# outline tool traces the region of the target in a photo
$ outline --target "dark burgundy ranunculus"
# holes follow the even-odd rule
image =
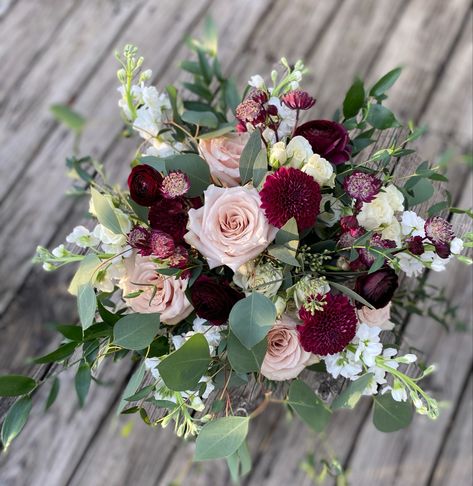
[[[170,235],[176,244],[183,243],[183,239],[186,232],[186,227],[188,220],[188,208],[184,200],[180,198],[172,199],[163,199],[151,206],[148,216],[151,228],[162,231]]]
[[[131,199],[140,205],[148,207],[153,205],[156,202],[161,199],[160,189],[163,178],[161,174],[152,167],[145,164],[140,164],[133,168],[128,178],[128,183]]]
[[[420,236],[413,236],[415,237],[408,238],[406,241],[407,246],[409,251],[413,254],[418,256],[422,255],[425,251],[424,245],[423,242],[423,238]]]
[[[197,316],[206,319],[211,323],[215,325],[221,325],[227,322],[231,310],[235,303],[244,297],[244,294],[230,286],[227,280],[223,280],[215,279],[205,275],[201,275],[192,286],[190,290],[192,303],[196,311]]]
[[[354,291],[357,293],[377,309],[380,309],[386,306],[391,300],[398,286],[398,277],[394,270],[388,267],[383,267],[378,271],[358,277],[356,281]],[[357,307],[361,307],[363,305],[358,302],[356,302]]]
[[[296,129],[295,134],[302,136],[308,140],[312,147],[313,151],[335,165],[341,164],[349,160],[352,148],[349,143],[350,141],[347,130],[341,124],[328,120],[312,120],[300,126]]]

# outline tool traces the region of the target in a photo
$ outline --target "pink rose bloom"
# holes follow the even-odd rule
[[[391,330],[394,328],[394,324],[390,320],[391,301],[386,306],[380,309],[372,309],[367,306],[363,306],[361,309],[357,310],[358,317],[359,323],[364,323],[370,327],[378,327],[384,330]]]
[[[223,186],[228,187],[238,186],[240,182],[239,164],[241,153],[249,138],[249,133],[231,133],[218,137],[200,141],[198,146],[203,157],[208,163],[212,177],[220,182]]]
[[[302,370],[306,367],[317,362],[319,358],[311,353],[304,350],[300,344],[298,332],[296,328],[298,323],[286,315],[282,315],[280,320],[278,320],[268,333],[267,337],[268,345],[266,354],[261,367],[261,374],[267,378],[273,380],[280,381],[292,379],[299,375]]]
[[[198,209],[189,209],[188,231],[184,237],[185,241],[196,249],[206,258],[210,268],[225,265],[236,271],[240,266],[259,255],[270,243],[274,238],[278,230],[268,222],[260,206],[260,198],[257,190],[249,187],[242,187],[220,188],[212,185],[204,192],[205,200],[204,205]]]
[[[172,325],[179,322],[191,313],[192,307],[185,294],[188,280],[179,278],[164,276],[157,273],[157,267],[150,257],[144,257],[135,253],[125,260],[126,275],[119,281],[119,286],[123,291],[124,296],[141,290],[142,294],[132,298],[124,298],[125,302],[135,313],[159,313],[161,322]]]

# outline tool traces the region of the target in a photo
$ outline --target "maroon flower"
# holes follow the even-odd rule
[[[295,90],[285,94],[282,98],[282,102],[288,107],[293,110],[307,110],[314,106],[317,101],[306,92],[301,90]]]
[[[359,228],[359,224],[357,219],[355,215],[350,215],[348,216],[344,216],[340,218],[340,224],[343,231],[350,231],[355,230]]]
[[[391,300],[398,286],[398,277],[394,271],[394,270],[388,267],[384,267],[375,272],[358,277],[356,281],[354,290],[357,293],[375,308],[380,309],[386,306]],[[361,307],[363,305],[357,302],[357,307]]]
[[[249,123],[254,126],[259,125],[265,122],[266,118],[266,112],[263,106],[255,100],[248,98],[238,105],[235,113],[236,117],[240,122],[245,123]]]
[[[343,186],[346,193],[355,200],[370,203],[373,199],[378,194],[382,184],[381,180],[374,175],[358,171],[355,171],[344,179]]]
[[[258,89],[253,89],[249,94],[247,98],[252,100],[256,102],[261,105],[264,105],[268,100],[269,99],[267,94],[265,91]]]
[[[149,246],[151,254],[161,259],[165,259],[169,257],[174,253],[175,245],[172,237],[168,234],[160,230],[153,229],[150,233],[149,242]]]
[[[145,228],[138,226],[134,226],[130,232],[127,236],[127,240],[129,244],[132,248],[141,250],[145,247],[147,248],[147,244],[149,236],[149,231]]]
[[[340,124],[329,120],[315,120],[306,123],[298,127],[295,132],[295,135],[300,135],[308,140],[312,147],[313,151],[332,163],[336,165],[341,164],[349,160],[352,148],[349,144],[350,141],[347,130]]]
[[[189,252],[184,246],[180,245],[175,248],[175,249],[173,254],[169,257],[168,262],[171,267],[175,268],[184,269],[187,267],[189,260]]]
[[[424,225],[426,236],[433,244],[438,255],[442,258],[448,258],[450,255],[450,244],[454,236],[453,227],[447,220],[439,216],[435,216],[427,219]]]
[[[206,319],[211,323],[215,325],[221,325],[227,322],[231,309],[238,300],[244,298],[244,294],[230,286],[228,281],[215,279],[205,275],[201,275],[192,286],[190,290],[192,303],[196,311],[197,316]]]
[[[149,218],[150,226],[154,229],[160,230],[170,235],[176,244],[183,242],[183,238],[186,231],[186,227],[188,219],[188,209],[184,201],[180,198],[174,199],[163,199],[152,206],[149,212]]]
[[[329,293],[325,297],[326,303],[321,311],[315,311],[313,314],[302,307],[298,315],[305,324],[297,326],[299,333],[299,340],[304,350],[319,355],[324,356],[340,352],[348,345],[355,335],[356,331],[357,319],[355,309],[346,296],[342,295],[333,295]]]
[[[421,236],[413,236],[415,237],[408,238],[406,241],[407,246],[409,251],[413,254],[417,256],[419,256],[423,254],[425,250],[424,248],[423,239]]]
[[[180,170],[175,170],[177,171],[172,171],[167,175],[164,178],[161,185],[160,191],[163,197],[170,199],[185,195],[190,187],[190,181],[188,176]]]
[[[161,199],[160,189],[163,178],[161,174],[152,167],[145,164],[140,164],[133,168],[128,178],[128,183],[131,199],[140,205],[149,207],[157,201]]]
[[[298,225],[299,231],[309,228],[314,225],[320,209],[321,195],[320,187],[311,176],[298,169],[282,167],[273,174],[268,176],[260,193],[262,203],[261,205],[270,223],[279,228],[280,228],[293,216],[296,220]]]
[[[370,247],[374,248],[383,249],[396,248],[396,242],[392,240],[383,239],[381,235],[377,233],[372,235],[369,243]],[[370,267],[374,262],[376,260],[377,254],[368,250],[364,248],[358,250],[360,257],[361,261],[366,267]]]

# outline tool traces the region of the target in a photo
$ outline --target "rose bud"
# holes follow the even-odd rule
[[[356,281],[354,291],[367,301],[376,309],[380,309],[386,306],[391,300],[398,286],[398,277],[393,269],[388,267],[384,267],[379,270],[371,274],[368,274],[358,277]],[[358,308],[363,307],[358,301],[356,304]]]
[[[350,141],[347,130],[340,124],[329,120],[316,120],[305,123],[296,129],[295,134],[302,136],[308,140],[312,147],[313,151],[330,162],[336,165],[341,164],[349,160],[352,148],[349,144]]]
[[[190,289],[192,303],[196,311],[197,316],[206,319],[213,325],[221,325],[227,322],[231,310],[235,303],[246,296],[243,293],[231,287],[227,281],[223,280],[218,280],[205,275],[201,275]]]
[[[162,175],[151,166],[144,164],[140,164],[133,168],[128,178],[128,183],[131,199],[139,205],[148,207],[153,205],[156,202],[161,199],[160,187],[163,179]]]

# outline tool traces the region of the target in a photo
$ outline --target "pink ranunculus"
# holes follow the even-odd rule
[[[161,322],[171,325],[178,323],[192,312],[192,306],[185,294],[188,281],[184,279],[166,276],[158,274],[156,264],[152,261],[152,257],[144,257],[135,253],[125,261],[126,275],[119,281],[119,286],[123,291],[125,303],[136,313],[159,313]],[[125,296],[141,291],[138,296],[128,298]]]
[[[203,157],[208,163],[212,177],[221,183],[224,187],[231,187],[238,186],[240,182],[239,163],[241,153],[249,138],[249,133],[231,133],[218,137],[199,141],[199,148]]]
[[[185,241],[199,251],[206,258],[210,268],[225,265],[236,271],[240,266],[259,255],[270,244],[278,230],[268,222],[260,206],[260,198],[257,190],[249,187],[242,187],[220,188],[212,185],[204,192],[205,200],[203,207],[189,210],[189,221],[187,227],[188,231],[184,237]]]
[[[386,306],[380,309],[372,309],[364,305],[361,309],[357,309],[357,313],[359,321],[371,327],[378,327],[384,330],[392,330],[395,324],[390,321],[390,317],[391,301]]]
[[[302,370],[306,367],[317,362],[319,358],[311,353],[304,350],[300,343],[297,328],[298,322],[283,314],[281,317],[269,331],[267,337],[267,351],[261,367],[261,374],[271,380],[280,381],[292,379],[299,375]]]

